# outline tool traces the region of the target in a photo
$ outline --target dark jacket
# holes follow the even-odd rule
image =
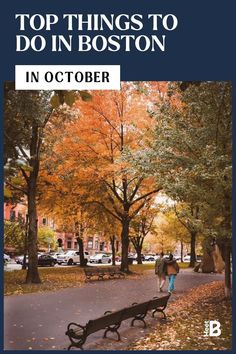
[[[166,264],[165,259],[161,258],[163,259],[157,259],[155,263],[155,274],[159,275],[157,276],[161,276],[165,274],[166,274]]]

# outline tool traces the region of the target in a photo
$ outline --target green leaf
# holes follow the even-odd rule
[[[60,100],[58,95],[56,94],[54,94],[51,99],[50,102],[51,104],[54,109],[59,107],[60,103]]]
[[[11,198],[12,197],[12,193],[11,190],[6,187],[4,187],[4,197],[7,198]]]
[[[21,168],[22,169],[26,172],[30,172],[34,170],[33,169],[31,166],[24,164],[19,164]]]
[[[13,183],[11,184],[17,185],[21,185],[22,183],[22,178],[18,177],[13,177],[11,181]]]
[[[86,91],[79,91],[81,97],[83,101],[91,101],[92,99],[92,95]]]
[[[71,107],[74,104],[75,100],[75,95],[73,91],[66,91],[64,97],[64,102]]]

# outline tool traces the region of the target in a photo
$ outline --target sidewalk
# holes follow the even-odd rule
[[[4,350],[25,350],[30,349],[37,350],[62,350],[67,348],[69,341],[65,334],[66,328],[68,323],[74,321],[81,324],[85,324],[88,320],[101,316],[106,310],[116,310],[126,306],[134,302],[141,302],[147,300],[157,295],[157,280],[152,271],[147,271],[147,276],[136,279],[132,279],[92,282],[78,288],[69,288],[53,292],[48,292],[5,297],[4,304]],[[200,274],[187,270],[181,270],[176,281],[176,294],[171,297],[171,301],[177,298],[191,288],[199,285],[217,280],[223,280],[223,275],[211,274]],[[122,324],[120,332],[123,341],[131,330],[133,334],[129,338],[142,335],[145,331],[140,328],[140,334],[137,328],[129,328],[129,320]],[[84,348],[87,349],[93,349],[101,339],[102,333],[98,332],[89,336]],[[114,340],[109,344],[110,340],[108,338],[107,343],[107,349],[111,349],[114,344]]]

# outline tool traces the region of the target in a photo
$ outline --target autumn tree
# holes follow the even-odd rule
[[[154,224],[154,220],[157,214],[157,209],[154,204],[154,200],[150,200],[141,210],[131,222],[130,227],[130,239],[134,247],[137,254],[137,262],[138,264],[142,264],[142,258],[141,256],[143,244],[146,236],[151,232],[155,232]]]
[[[112,255],[112,265],[116,265],[116,242],[120,242],[121,225],[120,224],[116,218],[115,218],[109,213],[101,206],[95,204],[93,205],[92,203],[94,211],[92,215],[93,218],[95,218],[96,226],[96,231],[103,235],[103,238],[109,242],[111,247]],[[103,220],[102,224],[101,220]]]
[[[199,82],[195,84],[191,82],[184,85],[180,83],[171,83],[169,94],[151,113],[156,119],[156,139],[155,148],[149,152],[148,159],[152,157],[153,164],[152,169],[155,174],[155,161],[159,160],[164,176],[163,187],[167,193],[175,200],[193,205],[201,211],[201,221],[203,225],[211,223],[212,230],[216,224],[214,220],[220,220],[220,228],[217,226],[218,240],[224,239],[222,250],[226,261],[225,282],[225,293],[228,297],[230,293],[230,263],[231,241],[231,225],[232,157],[232,125],[231,84],[227,82]]]
[[[156,216],[153,223],[154,232],[146,237],[146,243],[151,246],[153,251],[156,253],[162,253],[166,254],[170,252],[174,253],[176,248],[177,242],[176,234],[178,233],[178,229],[174,221],[170,216],[168,212],[162,209]]]
[[[23,222],[19,220],[17,221],[10,221],[6,220],[5,222],[4,220],[4,246],[14,248],[17,252],[21,253],[24,252],[25,240],[25,226]]]
[[[144,206],[161,188],[153,177],[147,174],[145,170],[141,172],[136,170],[126,159],[127,155],[132,156],[133,152],[143,151],[150,143],[152,120],[147,112],[149,98],[136,89],[133,83],[123,84],[120,91],[95,91],[90,102],[77,101],[76,107],[80,112],[78,119],[71,122],[60,132],[59,142],[53,146],[53,155],[58,156],[58,160],[70,181],[73,188],[73,195],[78,197],[83,196],[84,205],[94,204],[101,207],[121,224],[122,260],[121,269],[128,272],[128,254],[130,221],[139,213]],[[48,162],[48,174],[54,174],[54,167]]]
[[[190,262],[189,266],[194,267],[197,259],[196,254],[196,248],[197,236],[202,232],[203,228],[202,221],[201,223],[200,207],[196,204],[192,204],[180,203],[179,202],[180,206],[179,208],[176,204],[174,207],[175,214],[178,220],[182,225],[188,232],[190,236],[189,238],[190,240]]]
[[[7,82],[4,87],[5,99],[4,116],[5,120],[4,139],[5,184],[8,189],[8,195],[10,190],[20,192],[27,199],[28,217],[28,234],[27,240],[29,260],[29,264],[26,277],[26,283],[41,283],[37,267],[38,260],[37,253],[37,209],[36,202],[38,191],[38,178],[40,167],[41,153],[44,140],[44,135],[45,129],[52,115],[53,111],[64,103],[72,104],[74,100],[74,92],[60,91],[62,92],[40,91],[16,91],[13,82]]]
[[[41,192],[39,198],[39,209],[51,217],[56,223],[57,230],[73,234],[76,238],[79,247],[80,261],[80,266],[82,267],[86,265],[86,261],[84,257],[84,237],[89,231],[93,232],[95,228],[94,221],[88,209],[85,209],[78,196],[73,196],[73,186],[68,179],[64,179],[65,175],[59,174],[55,164],[55,170],[58,173],[54,176],[45,177],[45,174],[41,174],[40,179],[40,190]],[[43,159],[43,167],[45,161]]]
[[[189,214],[187,214],[185,209],[179,205],[173,205],[175,206],[170,206],[165,209],[163,216],[163,223],[159,224],[159,232],[161,231],[165,236],[175,241],[176,245],[180,244],[180,251],[181,261],[183,261],[184,251],[184,246],[190,244],[190,251],[192,248],[195,252],[195,243],[191,248],[192,239],[191,234],[189,229],[190,225],[197,232],[199,232],[199,225],[194,223],[191,218]],[[190,260],[191,262],[191,257]]]
[[[50,104],[50,92],[28,91],[17,91],[10,89],[6,85],[5,90],[5,129],[4,133],[5,137],[6,153],[6,169],[5,182],[8,188],[20,191],[26,196],[28,209],[28,243],[29,265],[26,278],[26,283],[39,283],[40,280],[37,268],[37,216],[36,205],[37,183],[40,161],[40,153],[43,136],[43,132],[52,112],[52,108]],[[16,178],[22,179],[16,183]]]
[[[51,250],[55,250],[56,244],[55,233],[50,227],[46,226],[42,226],[38,228],[38,246],[41,247],[45,248],[49,251]]]

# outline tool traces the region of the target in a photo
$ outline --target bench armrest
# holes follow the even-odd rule
[[[78,332],[80,329],[82,333],[82,330],[83,332],[86,326],[83,326],[73,322],[71,323],[67,326],[67,330],[66,334],[67,336],[69,332],[70,334],[73,330],[74,332],[74,329],[70,327],[75,326],[73,327],[79,328],[79,330],[77,329]]]
[[[113,311],[108,311],[110,310],[106,311],[105,310],[104,315],[111,314],[112,312]]]

